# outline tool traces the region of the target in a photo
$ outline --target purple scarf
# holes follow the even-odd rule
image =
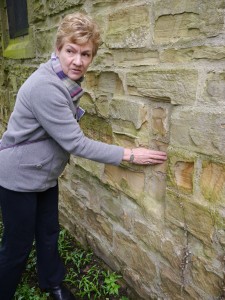
[[[63,72],[59,59],[54,52],[53,54],[52,52],[51,59],[53,69],[58,77],[60,78],[65,85],[68,90],[73,101],[77,111],[76,116],[77,122],[81,118],[84,113],[84,110],[80,107],[78,105],[80,97],[84,94],[84,92],[80,85],[83,79],[82,77],[78,82],[72,80]]]

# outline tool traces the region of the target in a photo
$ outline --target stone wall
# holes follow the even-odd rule
[[[70,163],[60,179],[61,193],[60,209],[62,222],[85,247],[89,246],[112,268],[122,273],[124,278],[137,294],[133,299],[202,299],[206,300],[225,299],[224,265],[225,261],[225,78],[225,0],[91,0],[28,1],[32,8],[30,18],[36,52],[32,60],[7,60],[1,57],[0,98],[0,131],[5,126],[14,102],[16,93],[20,85],[39,63],[46,60],[51,52],[57,23],[65,13],[81,10],[91,14],[101,26],[103,43],[84,83],[85,91],[81,105],[88,111],[80,124],[87,136],[106,142],[130,147],[143,146],[167,151],[169,159],[165,165],[142,167],[123,163],[119,168],[72,157]]]

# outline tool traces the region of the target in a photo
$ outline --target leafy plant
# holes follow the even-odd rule
[[[21,284],[19,285],[15,294],[15,300],[47,300],[49,296],[48,292],[40,295],[40,294],[35,286],[32,286],[31,288],[28,278],[23,278],[23,280]]]
[[[120,286],[121,285],[117,284],[118,279],[119,279],[122,277],[118,275],[115,272],[111,273],[109,271],[105,272],[103,270],[103,275],[105,276],[103,288],[105,295],[117,295],[119,294],[119,290]]]

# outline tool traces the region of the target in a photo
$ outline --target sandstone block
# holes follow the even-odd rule
[[[62,12],[70,8],[73,8],[74,6],[83,4],[86,1],[82,0],[66,0],[62,2],[60,0],[56,0],[54,1],[48,1],[46,4],[46,8],[48,9],[48,13],[51,14],[53,11],[55,15],[55,13]]]
[[[45,55],[49,48],[50,50],[54,44],[55,35],[56,33],[56,29],[49,29],[43,28],[45,29],[40,29],[36,31],[35,38],[39,46],[36,50],[37,56],[41,57]]]
[[[207,104],[216,106],[220,106],[221,110],[220,110],[223,114],[225,110],[224,102],[225,84],[225,72],[217,73],[213,72],[215,73],[209,73],[206,80],[206,84],[205,89],[203,95],[205,101],[207,101]]]
[[[107,242],[105,243],[112,245],[113,241],[113,226],[108,220],[108,219],[99,214],[96,213],[92,210],[87,209],[87,226],[92,229],[90,231],[94,233],[94,234],[98,236],[102,243],[104,243],[105,240]]]
[[[82,118],[80,122],[80,125],[86,136],[90,137],[92,139],[97,140],[111,144],[113,139],[112,135],[113,135],[112,129],[110,124],[104,119],[86,114],[85,117]]]
[[[108,47],[113,48],[127,48],[125,47],[134,48],[140,48],[145,47],[149,42],[150,38],[150,32],[149,11],[148,7],[144,5],[138,6],[132,6],[116,12],[109,15],[108,28],[106,35],[105,41]]]
[[[150,134],[151,130],[150,129],[150,125],[147,121],[137,130],[134,125],[132,121],[123,120],[119,119],[115,120],[114,118],[112,125],[112,127],[114,135],[114,139],[117,144],[122,145],[125,147],[129,148],[133,148],[135,144],[135,146],[140,146],[149,147],[150,141]]]
[[[147,106],[144,104],[126,100],[127,99],[122,99],[116,98],[118,99],[113,99],[113,100],[110,105],[110,116],[117,119],[121,119],[125,121],[129,121],[133,123],[136,129],[139,129],[142,125],[143,123],[147,121]]]
[[[133,230],[133,225],[135,222],[136,216],[140,214],[140,209],[138,205],[129,199],[129,198],[114,191],[113,191],[107,195],[104,195],[102,192],[100,198],[100,203],[101,211],[105,214],[112,220],[113,224],[115,224],[119,225],[123,228],[130,232]]]
[[[160,44],[167,43],[182,41],[183,42],[207,37],[216,36],[220,34],[223,30],[224,18],[222,10],[220,8],[224,7],[224,1],[218,0],[213,3],[208,1],[203,1],[200,6],[198,0],[191,1],[183,0],[179,4],[177,0],[168,1],[168,0],[163,2],[157,1],[154,9],[156,17],[155,30],[154,34],[156,43]]]
[[[223,202],[225,198],[225,165],[223,164],[217,164],[212,162],[206,161],[204,163],[203,161],[202,171],[200,181],[201,191],[205,199],[215,203],[215,202],[219,201],[223,203]]]
[[[106,165],[105,168],[105,175],[104,179],[105,183],[110,184],[111,186],[116,188],[125,193],[132,198],[137,199],[143,194],[144,186],[144,181],[145,175],[141,172],[136,172],[121,168],[122,167],[115,167],[110,165]]]
[[[194,181],[195,155],[190,153],[182,153],[174,151],[171,150],[170,152],[168,164],[167,177],[167,185],[174,188],[176,190],[185,194],[192,194]]]
[[[191,273],[192,279],[195,285],[200,289],[206,293],[211,299],[219,297],[221,294],[221,285],[223,281],[223,274],[222,270],[224,265],[220,265],[220,270],[219,275],[217,270],[212,268],[212,267],[211,263],[208,264],[205,259],[204,260],[201,256],[199,257],[193,256],[192,259],[194,263],[193,262]]]
[[[218,155],[223,156],[225,153],[225,141],[224,120],[224,111],[219,107],[210,107],[204,106],[204,108],[199,106],[198,108],[192,109],[179,109],[175,110],[171,116],[171,131],[170,142],[174,147],[178,147],[185,148],[190,151],[195,152],[203,153],[207,155],[217,156]]]
[[[114,72],[110,71],[108,72],[102,72],[99,74],[97,74],[93,72],[88,72],[86,76],[85,77],[84,87],[86,91],[90,93],[90,95],[94,94],[96,98],[100,96],[102,96],[106,95],[108,100],[112,99],[114,95],[124,95],[123,83],[122,82],[118,74]]]
[[[77,220],[83,220],[85,219],[86,209],[85,205],[75,199],[75,196],[72,190],[71,190],[65,185],[63,185],[63,187],[61,191],[60,192],[60,209],[64,215],[67,215],[68,219],[70,219],[74,221]],[[73,213],[76,212],[75,214]]]
[[[209,246],[211,245],[212,238],[214,231],[214,221],[209,209],[202,205],[193,202],[187,198],[170,191],[168,191],[166,197],[166,208],[165,213],[166,219],[180,227],[185,229],[189,232],[194,236],[205,244]]]
[[[44,21],[45,17],[46,17],[46,13],[44,4],[38,0],[33,0],[32,3],[32,8],[31,5],[29,10],[30,14],[30,20],[33,22]]]
[[[147,97],[151,99],[163,102],[170,102],[173,104],[177,104],[190,105],[194,103],[196,98],[196,94],[197,84],[198,75],[196,71],[184,70],[169,70],[165,69],[165,70],[159,69],[161,70],[151,70],[140,72],[129,72],[127,75],[127,81],[128,93],[131,95]]]
[[[160,55],[160,62],[181,63],[195,61],[203,61],[201,60],[208,61],[208,60],[215,61],[219,60],[224,61],[225,59],[225,47],[221,46],[193,46],[193,47],[177,49],[167,49],[162,51]]]
[[[126,235],[121,232],[116,231],[114,238],[114,247],[113,251],[120,260],[120,262],[123,268],[129,266],[130,270],[134,270],[134,272],[138,273],[142,278],[143,283],[147,284],[147,286],[151,286],[151,283],[157,275],[156,274],[156,269],[155,264],[148,254],[143,250],[133,241]]]
[[[132,50],[133,49],[128,50],[124,49],[123,51],[121,50],[115,49],[112,54],[113,54],[114,62],[116,66],[123,67],[123,68],[144,66],[154,65],[158,63],[159,63],[159,55],[158,51],[150,50],[151,49],[145,50],[138,49]]]

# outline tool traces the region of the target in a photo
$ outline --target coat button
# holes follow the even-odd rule
[[[36,165],[37,170],[38,169],[41,169],[42,168],[42,164],[40,164]]]

